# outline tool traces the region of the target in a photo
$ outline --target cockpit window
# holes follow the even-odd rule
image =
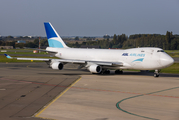
[[[156,52],[164,52],[164,50],[159,50]]]

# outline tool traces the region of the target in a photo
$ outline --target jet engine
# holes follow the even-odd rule
[[[62,70],[63,68],[63,64],[59,62],[55,62],[51,64],[51,68],[57,70]]]
[[[100,73],[102,71],[102,67],[97,65],[92,65],[88,67],[88,70],[92,73]]]

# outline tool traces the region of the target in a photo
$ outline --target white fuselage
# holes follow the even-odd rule
[[[150,70],[161,69],[169,66],[173,64],[174,60],[167,54],[164,52],[163,52],[161,48],[150,48],[145,47],[143,48],[135,48],[123,50],[117,49],[92,49],[72,48],[56,48],[48,47],[47,50],[58,52],[55,56],[64,59],[82,60],[89,61],[87,60],[94,61],[114,62],[121,62],[124,64],[121,66],[116,67],[118,68],[112,67],[115,69],[131,69],[146,70]]]

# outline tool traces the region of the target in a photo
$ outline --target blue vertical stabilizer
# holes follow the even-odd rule
[[[44,24],[45,28],[48,41],[49,47],[60,48],[68,48],[64,42],[53,27],[50,22],[45,22]]]

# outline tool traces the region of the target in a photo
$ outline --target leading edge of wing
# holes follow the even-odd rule
[[[124,64],[121,62],[112,62],[98,61],[89,61],[87,62],[93,63],[98,65],[107,66],[122,66]]]
[[[100,61],[96,61],[82,60],[78,60],[64,59],[55,59],[60,62],[71,63],[72,63],[76,64],[74,63],[79,64],[85,64],[90,63],[98,65],[107,66],[121,66],[124,64],[121,62],[110,62]]]

